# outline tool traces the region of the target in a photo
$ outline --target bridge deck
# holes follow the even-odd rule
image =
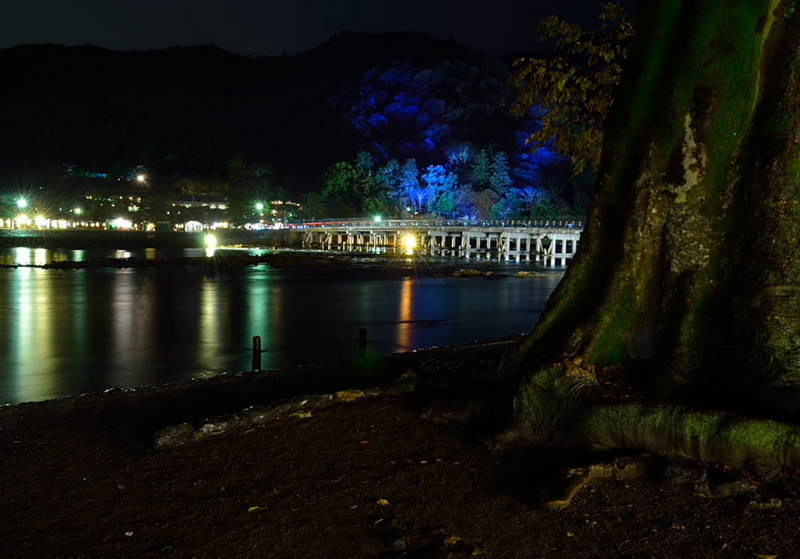
[[[412,246],[418,251],[440,256],[470,257],[482,253],[497,253],[498,258],[518,261],[536,259],[554,264],[565,264],[574,256],[584,224],[578,221],[549,221],[531,222],[509,221],[490,221],[478,222],[393,220],[384,222],[366,221],[338,221],[307,223],[295,227],[304,231],[304,246],[311,248],[357,247],[372,248],[387,248],[398,251],[407,250]]]

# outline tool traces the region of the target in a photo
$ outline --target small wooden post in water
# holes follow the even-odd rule
[[[253,336],[252,355],[252,371],[261,371],[261,336]]]

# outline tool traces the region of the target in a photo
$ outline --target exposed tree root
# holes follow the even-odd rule
[[[756,419],[724,411],[695,409],[687,406],[662,404],[643,401],[622,401],[604,389],[596,380],[592,367],[575,360],[557,364],[541,370],[524,384],[517,397],[514,424],[496,440],[500,445],[521,440],[567,447],[583,447],[600,450],[626,450],[650,452],[665,457],[720,463],[735,468],[754,470],[758,465],[769,464],[777,468],[800,468],[800,426],[763,419]]]

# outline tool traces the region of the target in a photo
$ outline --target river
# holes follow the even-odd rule
[[[510,276],[499,279],[445,277],[444,272],[477,265],[453,261],[446,262],[421,259],[404,263],[408,274],[387,273],[397,262],[365,259],[363,266],[272,268],[265,264],[246,268],[205,267],[44,269],[35,267],[2,268],[0,277],[0,404],[34,401],[98,391],[114,387],[132,387],[251,370],[253,335],[262,337],[262,369],[275,369],[357,356],[359,329],[367,328],[368,350],[385,354],[412,349],[494,340],[525,332],[534,324],[560,276],[522,278],[510,277],[519,270],[538,270],[537,264],[483,263],[479,267]],[[166,251],[60,250],[13,248],[0,250],[0,264],[43,264],[55,260],[89,260],[99,257],[137,257],[201,256],[203,252],[193,249]]]

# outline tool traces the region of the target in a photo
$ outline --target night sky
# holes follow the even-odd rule
[[[540,17],[557,14],[571,21],[590,25],[597,21],[600,0],[411,0],[383,2],[379,0],[229,0],[225,2],[206,0],[82,0],[78,2],[66,2],[62,0],[11,0],[4,3],[3,16],[0,20],[0,48],[30,43],[52,43],[70,45],[90,44],[117,50],[144,49],[213,44],[235,53],[254,55],[294,54],[313,48],[342,30],[369,32],[422,31],[443,39],[451,38],[468,47],[491,54],[500,55],[541,48],[535,38],[535,20]],[[624,7],[633,8],[638,0],[621,0]]]

